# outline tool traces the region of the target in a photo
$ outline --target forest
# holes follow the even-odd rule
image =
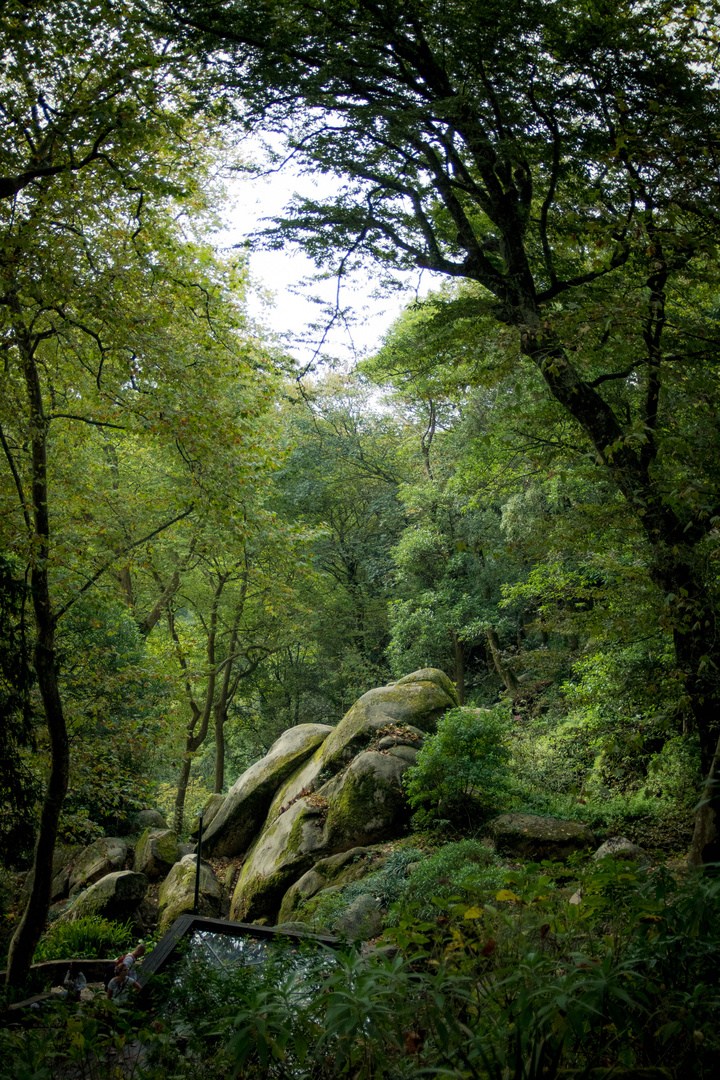
[[[299,977],[280,949],[257,971],[196,967],[167,985],[165,1012],[107,1018],[101,1003],[75,1013],[64,1005],[0,1032],[0,1080],[89,1077],[393,1078],[419,1074],[477,1080],[604,1077],[668,1080],[715,1075],[718,1050],[720,654],[720,28],[717,0],[502,0],[0,0],[0,898],[4,1009],[39,989],[32,964],[116,951],[160,936],[158,921],[97,920],[90,953],[55,900],[57,870],[90,846],[120,838],[127,871],[138,857],[141,814],[153,810],[177,848],[196,839],[198,812],[227,812],[229,792],[305,725],[317,733],[318,777],[289,791],[278,815],[310,807],[330,837],[323,859],[362,849],[371,877],[346,879],[345,903],[372,893],[382,910],[370,957],[347,940],[336,956],[309,951]],[[306,252],[324,281],[367,279],[392,296],[413,272],[431,286],[410,300],[379,343],[351,365],[320,344],[307,364],[266,314],[251,315],[251,248]],[[435,716],[389,712],[355,754],[408,749],[385,832],[336,831],[325,793],[356,768],[325,750],[363,703],[410,678],[446,698]],[[239,248],[221,243],[236,177],[288,177],[284,210]],[[560,822],[587,838],[571,853],[503,850],[496,824],[504,814]],[[324,899],[304,900],[288,925],[326,934],[341,924],[340,886],[328,877]],[[274,926],[289,909],[289,877],[275,900],[227,899],[222,915]],[[232,849],[208,831],[208,874],[247,873],[259,844]],[[601,843],[624,839],[631,859],[592,858]],[[107,1055],[135,1039],[145,1048],[132,1067]],[[321,180],[316,198],[293,194],[296,174]],[[321,314],[326,326],[350,316],[339,306]]]

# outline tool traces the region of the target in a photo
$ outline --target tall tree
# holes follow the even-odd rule
[[[242,314],[228,298],[238,276],[215,265],[210,246],[196,239],[212,220],[208,199],[200,188],[209,184],[216,146],[211,120],[193,125],[191,97],[155,39],[129,16],[130,8],[100,2],[89,8],[61,0],[47,5],[5,4],[1,18],[5,45],[3,168],[13,182],[0,203],[0,345],[3,355],[1,416],[3,459],[4,545],[28,571],[35,624],[34,667],[49,736],[51,762],[35,849],[33,890],[9,952],[7,980],[18,984],[27,972],[49,907],[53,848],[68,781],[68,732],[58,676],[57,629],[60,617],[111,569],[120,573],[128,555],[211,496],[213,473],[208,450],[225,446],[218,468],[224,469],[235,443],[243,447],[267,396],[246,359],[252,351],[242,333]],[[112,481],[112,468],[95,469],[95,489],[69,498],[81,447],[90,431],[97,440],[116,429],[144,442],[151,453],[163,444],[176,458],[175,469],[193,476],[181,496],[154,506],[130,537],[108,534],[97,519],[104,480]],[[213,381],[218,374],[259,390],[222,402]],[[252,471],[263,454],[252,448]]]
[[[715,575],[707,569],[718,511],[717,334],[712,296],[702,286],[717,274],[718,198],[716,115],[720,104],[712,26],[717,14],[714,2],[691,7],[671,1],[649,6],[623,0],[555,5],[529,0],[369,0],[266,4],[248,0],[220,4],[166,3],[179,34],[214,52],[218,77],[244,94],[250,120],[285,133],[296,159],[344,179],[336,198],[326,203],[308,200],[293,206],[276,236],[298,239],[312,255],[345,268],[365,255],[390,267],[420,266],[453,278],[469,278],[484,289],[477,308],[516,330],[518,348],[577,427],[630,506],[648,541],[650,576],[664,596],[677,662],[709,775],[715,767],[720,701],[720,646]],[[712,802],[701,815],[693,858],[713,858],[720,850]],[[697,285],[691,305],[686,302],[690,282]]]

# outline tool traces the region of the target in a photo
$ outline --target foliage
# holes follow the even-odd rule
[[[110,921],[98,916],[89,915],[70,921],[55,921],[41,939],[35,953],[34,962],[62,959],[97,958],[114,958],[124,949],[129,949],[133,941],[133,930],[131,922],[122,923]]]
[[[405,782],[410,804],[416,811],[414,822],[420,827],[430,824],[462,823],[466,828],[479,827],[486,818],[502,809],[508,795],[509,772],[507,766],[509,754],[503,742],[507,726],[507,714],[501,706],[493,710],[462,708],[449,710],[438,721],[436,733],[428,736],[418,754],[417,761],[407,772]]]
[[[385,908],[389,908],[405,894],[408,886],[407,871],[410,866],[415,866],[423,857],[422,851],[414,847],[403,847],[392,851],[380,869],[344,886],[338,891],[324,890],[298,907],[295,919],[308,922],[316,932],[332,929],[334,923],[358,896],[370,894]]]
[[[31,690],[35,679],[28,650],[26,612],[28,599],[26,583],[17,577],[17,564],[0,555],[0,723],[3,734],[0,756],[0,857],[4,863],[21,864],[31,851],[35,820],[34,804],[39,792],[38,778],[30,765],[26,751],[33,747],[35,734]]]
[[[58,639],[61,661],[60,684],[66,708],[70,741],[70,773],[69,790],[60,822],[60,835],[66,842],[87,843],[104,833],[117,835],[127,831],[130,815],[151,802],[151,788],[159,763],[159,750],[167,739],[168,689],[162,672],[149,654],[136,622],[122,603],[98,594],[75,603],[62,623]]]
[[[719,1001],[715,974],[720,956],[720,879],[710,874],[675,879],[664,870],[640,871],[632,864],[607,859],[583,872],[583,903],[569,906],[563,892],[552,885],[555,866],[531,866],[507,873],[476,895],[435,900],[424,920],[415,907],[403,909],[387,940],[401,944],[402,954],[364,958],[357,952],[302,951],[292,941],[270,954],[267,963],[224,967],[195,957],[165,989],[155,1031],[140,1022],[138,1036],[147,1048],[147,1075],[260,1077],[323,1080],[348,1075],[377,1080],[426,1074],[469,1080],[498,1080],[509,1075],[535,1080],[598,1068],[625,1069],[667,1068],[689,1080],[711,1075],[719,1047],[715,1019]],[[5,1029],[1,1035],[3,1069],[14,1063],[21,1077],[27,1062],[85,1063],[89,1071],[111,1044],[99,1013],[92,1006],[74,1019],[61,1007],[40,1016],[24,1031]],[[112,1013],[120,1047],[140,1018],[121,1008]]]
[[[469,905],[483,902],[487,895],[502,884],[503,872],[498,859],[487,846],[476,840],[463,840],[445,843],[431,855],[425,858],[414,868],[411,876],[404,881],[402,893],[393,907],[388,921],[390,925],[397,925],[402,913],[412,913],[412,918],[420,921],[432,918],[436,911],[435,900],[443,902],[454,896]]]
[[[713,557],[719,490],[717,414],[717,178],[714,166],[714,120],[718,107],[717,54],[709,28],[717,16],[714,0],[697,6],[570,2],[562,5],[380,0],[348,5],[339,20],[333,0],[311,0],[300,17],[294,4],[279,2],[270,21],[258,0],[238,0],[218,19],[213,4],[196,0],[167,21],[168,33],[207,55],[220,85],[243,92],[249,122],[284,138],[287,158],[339,180],[332,196],[294,200],[269,231],[271,243],[298,242],[318,262],[341,275],[370,262],[388,279],[398,270],[427,269],[450,281],[470,281],[475,292],[446,298],[446,311],[459,325],[458,341],[442,354],[472,369],[475,348],[490,319],[499,338],[506,333],[526,371],[519,390],[550,402],[515,427],[525,436],[584,459],[616,496],[640,541],[639,559],[663,608],[663,627],[672,635],[683,706],[696,724],[706,771],[717,740],[720,658],[716,636],[718,580]],[[510,364],[499,369],[501,386]]]

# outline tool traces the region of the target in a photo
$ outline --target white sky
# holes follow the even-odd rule
[[[257,288],[249,298],[249,314],[272,333],[281,336],[286,350],[303,365],[311,361],[319,343],[322,331],[310,331],[309,326],[322,318],[322,309],[310,299],[319,294],[324,302],[334,304],[337,293],[336,279],[302,284],[317,271],[312,261],[293,245],[281,251],[254,251],[250,257],[250,270]],[[367,275],[349,281],[341,290],[340,308],[352,308],[354,325],[349,329],[337,323],[332,327],[320,349],[321,353],[338,361],[343,368],[351,367],[360,357],[377,349],[385,332],[401,311],[417,294],[424,295],[430,286],[430,275],[408,274],[408,291],[381,297],[374,295],[378,283]],[[315,197],[333,192],[332,178],[304,176],[287,164],[281,171],[254,180],[249,177],[240,177],[228,188],[235,204],[226,215],[229,227],[219,235],[218,247],[237,245],[262,224],[262,219],[280,213],[294,193]],[[263,292],[271,294],[272,300],[263,299]]]

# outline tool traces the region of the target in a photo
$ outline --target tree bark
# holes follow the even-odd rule
[[[486,634],[496,670],[501,679],[502,679],[507,690],[512,693],[516,693],[519,689],[519,683],[512,669],[504,663],[501,653],[497,634],[493,628],[488,628]]]
[[[465,687],[464,654],[463,643],[459,639],[455,631],[451,631],[454,650],[454,680],[458,695],[459,702],[461,706],[465,704]]]
[[[695,827],[688,859],[689,866],[699,867],[704,864],[720,862],[720,780],[718,766],[720,759],[720,736],[708,772],[705,791],[696,814]]]
[[[47,422],[44,413],[41,389],[31,338],[19,322],[15,327],[15,336],[22,362],[24,379],[29,406],[32,453],[32,489],[34,545],[31,585],[36,628],[34,660],[51,747],[51,768],[43,803],[33,859],[34,880],[28,904],[10,943],[5,983],[15,986],[22,985],[27,978],[37,944],[45,926],[51,898],[53,857],[60,815],[67,790],[69,777],[69,742],[57,677],[55,643],[56,619],[51,601],[48,574],[50,539],[47,474]]]

